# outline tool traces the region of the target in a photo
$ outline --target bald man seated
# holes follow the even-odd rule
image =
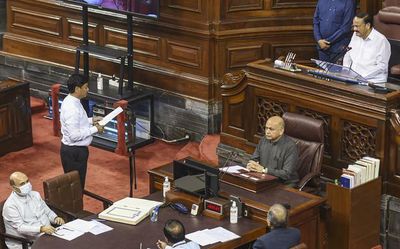
[[[13,191],[12,192],[6,201],[3,207],[3,212],[4,224],[6,229],[6,233],[17,236],[26,238],[30,240],[35,240],[37,236],[41,233],[51,234],[55,232],[55,228],[50,223],[60,225],[64,224],[64,220],[56,215],[46,204],[42,199],[39,193],[35,191],[32,191],[32,187],[28,177],[23,173],[19,172],[15,172],[10,175],[9,181]],[[15,241],[6,239],[6,244],[9,249],[22,249],[22,245]]]
[[[253,245],[253,249],[288,249],[295,246],[299,244],[301,237],[300,230],[296,228],[287,228],[288,220],[288,212],[284,206],[279,204],[273,204],[270,208],[267,214],[267,222],[271,231],[257,239]]]
[[[273,116],[267,120],[265,128],[265,136],[260,139],[255,151],[251,157],[247,167],[249,170],[258,172],[267,173],[275,176],[279,178],[281,182],[289,186],[295,187],[299,180],[297,172],[298,149],[294,141],[284,134],[284,120],[278,116]]]

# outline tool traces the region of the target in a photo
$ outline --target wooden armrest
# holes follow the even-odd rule
[[[80,217],[77,216],[73,213],[62,209],[58,207],[54,204],[51,203],[46,200],[47,201],[45,201],[48,206],[54,211],[61,213],[68,217],[68,220],[74,220]]]
[[[307,183],[315,177],[319,177],[320,173],[316,173],[310,172],[312,173],[308,173],[306,176],[305,175],[301,181],[300,183],[299,181],[298,188],[300,192],[303,188],[304,188]]]
[[[110,200],[105,198],[91,192],[86,190],[83,190],[83,193],[88,196],[98,200],[102,202],[103,202],[103,209],[105,209],[111,206],[114,203]]]
[[[24,249],[28,249],[30,245],[34,244],[32,243],[34,242],[25,238],[9,234],[0,232],[1,236],[4,236],[2,237],[6,238],[20,242],[22,244],[22,248]]]

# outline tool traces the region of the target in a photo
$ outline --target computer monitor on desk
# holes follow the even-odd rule
[[[179,189],[192,194],[206,198],[212,197],[217,195],[219,190],[219,169],[215,168],[190,159],[184,159],[182,160],[176,160],[173,162],[173,166],[174,184],[175,188]]]

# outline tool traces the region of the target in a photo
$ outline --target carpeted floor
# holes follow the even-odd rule
[[[32,115],[33,138],[34,144],[32,147],[16,152],[9,153],[0,158],[0,199],[2,200],[8,197],[11,190],[8,179],[9,175],[15,171],[21,171],[25,173],[30,177],[34,190],[38,191],[43,195],[42,181],[44,180],[63,173],[59,155],[60,143],[60,138],[52,135],[51,130],[51,121],[42,117],[47,113],[43,111]],[[93,147],[89,147],[90,152],[86,188],[88,190],[115,201],[129,195],[129,161],[127,157]],[[212,162],[216,160],[215,149],[219,140],[219,136],[210,138],[208,142],[203,144],[206,149],[201,150],[203,154],[200,152],[198,143],[192,142],[181,144],[169,144],[159,141],[153,143],[138,150],[136,154],[136,161],[138,181],[138,188],[134,193],[134,197],[141,197],[148,194],[148,181],[147,170],[187,156],[191,156],[198,159],[202,158]],[[100,203],[88,198],[85,201],[85,208],[94,212],[99,212],[102,208]]]

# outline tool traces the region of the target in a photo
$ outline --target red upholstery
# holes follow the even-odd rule
[[[324,149],[324,135],[323,122],[300,114],[292,113],[284,113],[282,116],[285,122],[285,134],[291,137],[295,140],[298,147],[299,154],[298,167],[298,172],[300,181],[298,186],[301,191],[307,183],[308,188],[313,187],[305,191],[310,192],[314,192],[319,189],[319,179],[323,157]]]

